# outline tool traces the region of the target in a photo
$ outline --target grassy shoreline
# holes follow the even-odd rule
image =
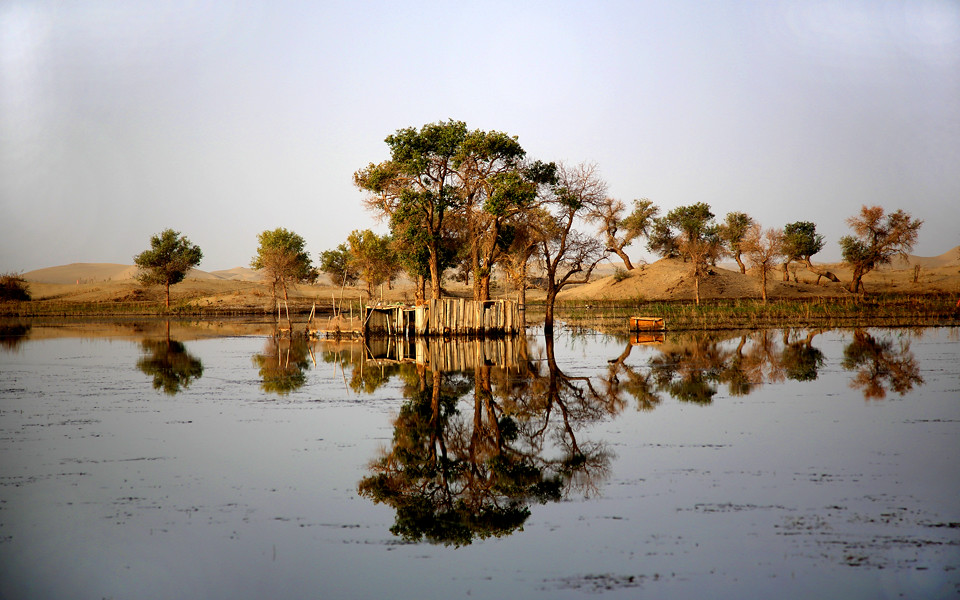
[[[622,300],[611,301],[603,300],[557,302],[556,318],[575,326],[592,328],[611,333],[625,334],[629,332],[629,316],[652,316],[665,318],[667,331],[700,330],[750,329],[771,327],[960,326],[960,311],[957,307],[955,294],[932,293],[928,294],[875,294],[858,296],[802,299],[773,299],[765,304],[755,299],[705,299],[699,306],[689,300],[666,301]],[[63,301],[4,302],[0,307],[0,316],[21,318],[44,317],[161,317],[217,318],[251,316],[268,316],[274,313],[262,305],[198,306],[186,300],[168,308],[155,303],[139,301],[68,302]],[[530,302],[526,307],[527,322],[534,325],[543,319],[543,303]],[[291,318],[302,317],[309,313],[314,301],[290,302]],[[330,311],[329,305],[317,304],[318,313],[324,315]]]
[[[749,329],[786,327],[846,328],[872,326],[896,327],[931,326],[954,327],[960,325],[960,315],[954,294],[877,294],[836,298],[774,299],[765,304],[756,299],[715,299],[702,301],[699,306],[691,301],[599,301],[558,303],[555,310],[558,318],[570,324],[617,334],[629,334],[629,316],[662,317],[667,331]],[[534,305],[528,308],[528,321],[542,313],[542,308]]]

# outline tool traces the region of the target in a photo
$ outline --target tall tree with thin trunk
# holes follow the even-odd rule
[[[763,230],[759,224],[753,223],[747,230],[740,244],[741,251],[746,254],[748,260],[761,277],[762,301],[767,303],[767,285],[768,277],[775,267],[779,259],[783,254],[783,232],[773,228]]]
[[[901,209],[887,215],[880,206],[867,207],[863,205],[859,215],[847,219],[847,223],[853,230],[855,235],[841,237],[840,242],[843,258],[854,270],[849,290],[855,293],[859,292],[864,275],[881,265],[890,263],[895,256],[906,258],[916,242],[923,222]]]
[[[606,185],[600,177],[596,165],[581,164],[574,167],[559,165],[556,183],[551,189],[548,198],[542,203],[543,217],[539,227],[541,238],[538,244],[538,256],[545,279],[545,335],[552,335],[554,323],[554,306],[557,295],[563,288],[569,285],[588,282],[594,268],[606,255],[604,245],[594,237],[575,230],[576,223],[590,211],[596,209],[606,196]]]
[[[251,261],[251,268],[263,272],[272,286],[274,303],[277,304],[277,287],[280,286],[285,301],[288,301],[288,286],[297,283],[309,283],[316,279],[317,273],[305,248],[306,244],[303,238],[297,234],[284,228],[262,231],[258,236],[259,243],[256,256]]]
[[[719,235],[719,228],[714,221],[714,216],[706,202],[692,205],[679,207],[669,212],[666,217],[665,225],[676,233],[672,233],[679,254],[691,262],[691,268],[694,278],[696,304],[700,304],[700,283],[703,276],[707,273],[708,265],[716,260],[722,250],[722,242]]]
[[[134,257],[134,261],[139,269],[137,276],[138,281],[144,285],[164,285],[166,294],[166,308],[170,307],[170,286],[182,282],[190,269],[198,265],[202,259],[202,252],[200,248],[192,243],[178,232],[171,229],[167,229],[151,237],[151,248],[142,252]]]
[[[720,236],[726,245],[730,253],[738,264],[741,274],[746,273],[746,267],[741,258],[743,252],[742,243],[750,228],[754,223],[753,219],[745,213],[741,212],[732,212],[727,214],[724,223],[720,226],[719,231]]]

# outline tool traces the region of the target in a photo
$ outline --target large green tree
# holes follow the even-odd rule
[[[870,271],[881,265],[890,263],[895,256],[906,258],[916,242],[923,221],[914,218],[907,212],[900,210],[888,214],[879,206],[868,207],[864,205],[858,215],[847,219],[847,223],[853,230],[855,235],[841,237],[840,242],[843,259],[854,269],[849,291],[856,293],[860,290],[863,276]]]
[[[421,129],[409,128],[399,130],[385,139],[390,151],[390,159],[378,164],[371,164],[354,174],[355,185],[370,194],[366,201],[368,208],[391,221],[391,227],[407,229],[415,225],[422,229],[421,243],[427,252],[427,265],[433,298],[440,299],[444,240],[450,234],[447,225],[448,213],[460,209],[464,204],[463,189],[458,171],[462,163],[463,144],[469,134],[464,122],[451,120],[424,125]],[[408,245],[403,248],[413,250]]]
[[[166,307],[170,307],[170,286],[179,283],[183,280],[190,269],[198,265],[202,259],[202,251],[198,246],[193,244],[184,236],[172,229],[167,229],[150,238],[151,248],[142,252],[134,257],[134,262],[139,269],[137,280],[144,285],[164,285],[166,294]]]
[[[303,238],[297,234],[284,228],[262,231],[258,236],[259,243],[256,254],[251,261],[252,268],[263,272],[272,286],[274,302],[276,305],[278,285],[282,289],[285,301],[288,301],[288,285],[302,282],[309,283],[316,279],[317,273],[305,248],[306,244]]]

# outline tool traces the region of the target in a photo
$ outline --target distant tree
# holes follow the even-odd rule
[[[272,286],[274,305],[277,301],[277,285],[281,287],[285,301],[288,301],[288,285],[301,282],[308,283],[316,279],[317,273],[305,248],[306,244],[301,236],[284,228],[262,231],[258,236],[259,243],[256,256],[250,261],[253,269],[264,272]]]
[[[762,302],[767,303],[767,282],[769,273],[773,270],[780,256],[782,256],[783,234],[780,230],[770,228],[764,231],[758,223],[752,223],[739,243],[739,250],[746,254],[748,260],[761,276],[762,288]]]
[[[815,223],[802,221],[788,224],[783,229],[783,252],[784,260],[782,264],[784,282],[789,280],[789,264],[794,261],[803,261],[808,270],[818,275],[816,284],[819,284],[821,277],[825,277],[835,282],[840,280],[832,272],[817,268],[812,264],[811,257],[822,249],[824,245],[824,237],[816,232],[816,227]]]
[[[544,275],[545,299],[545,335],[553,335],[554,306],[557,295],[563,288],[569,285],[588,282],[594,268],[606,255],[603,244],[596,238],[577,231],[574,227],[578,220],[592,210],[596,209],[606,196],[606,184],[599,178],[595,165],[581,164],[574,167],[560,165],[557,174],[556,183],[550,190],[548,198],[542,205],[542,220],[538,227],[541,236],[538,245],[538,255]]]
[[[27,301],[31,299],[27,282],[19,273],[2,273],[0,276],[0,301]]]
[[[608,252],[612,252],[622,259],[627,270],[633,270],[634,266],[624,248],[640,237],[647,237],[652,230],[654,220],[660,209],[648,199],[633,200],[634,210],[629,214],[625,214],[626,206],[622,201],[611,198],[605,198],[596,209],[592,210],[588,215],[588,219],[598,224],[605,239]]]
[[[166,293],[166,307],[170,307],[170,286],[182,282],[190,269],[198,265],[202,259],[202,252],[200,248],[192,243],[178,232],[171,229],[167,229],[150,238],[151,248],[142,252],[134,257],[134,261],[139,270],[136,278],[142,285],[164,285]]]
[[[743,252],[742,243],[750,228],[754,223],[752,217],[742,212],[731,212],[726,215],[725,222],[719,227],[719,234],[721,238],[726,245],[730,253],[739,266],[741,274],[746,273],[746,267],[741,258]]]
[[[353,258],[347,243],[342,243],[332,250],[327,250],[320,253],[320,271],[330,276],[331,280],[334,284],[345,285],[354,285],[357,281],[359,277],[356,267],[352,263]]]
[[[847,219],[847,223],[853,230],[855,235],[841,237],[840,242],[843,258],[854,270],[849,290],[855,293],[859,292],[863,276],[878,266],[890,263],[895,256],[907,257],[916,242],[923,221],[912,218],[906,211],[898,210],[887,215],[882,207],[877,206],[869,207],[863,205],[859,215]]]
[[[375,287],[383,283],[392,281],[400,271],[400,266],[391,244],[391,239],[389,235],[379,236],[370,229],[353,231],[348,237],[348,242],[353,265],[362,279],[366,282],[368,294],[373,295]]]
[[[700,281],[710,263],[715,261],[722,250],[722,244],[719,234],[719,228],[714,221],[714,216],[707,203],[698,203],[693,205],[679,207],[667,213],[665,225],[674,232],[671,235],[678,253],[690,261],[694,278],[696,304],[700,304]]]

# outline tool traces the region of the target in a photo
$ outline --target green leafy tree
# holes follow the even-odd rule
[[[840,280],[833,273],[816,267],[812,264],[811,257],[819,252],[824,247],[824,237],[816,232],[816,227],[815,223],[802,221],[785,225],[783,233],[783,252],[784,260],[782,264],[784,282],[789,280],[789,264],[794,261],[803,261],[808,270],[818,275],[817,281],[818,285],[821,277],[825,277],[835,282]]]
[[[669,230],[663,234],[671,240],[667,247],[673,249],[691,263],[694,278],[696,303],[700,304],[700,280],[707,272],[708,265],[716,260],[722,250],[722,243],[719,233],[719,228],[714,221],[714,216],[707,203],[698,203],[693,205],[678,207],[669,212],[660,226]]]
[[[605,237],[607,251],[612,252],[622,259],[627,270],[633,270],[634,266],[624,249],[640,237],[647,237],[653,230],[654,221],[660,209],[648,199],[633,200],[633,211],[626,215],[626,206],[622,201],[611,198],[605,198],[598,207],[589,213],[588,218],[599,225],[601,234]]]
[[[324,273],[328,274],[334,284],[347,285],[353,285],[359,280],[359,274],[353,262],[353,257],[347,243],[342,243],[334,249],[321,252],[319,270]]]
[[[721,238],[726,245],[730,253],[739,266],[741,274],[746,273],[746,267],[741,258],[743,251],[742,244],[750,228],[754,223],[752,217],[742,212],[732,212],[727,214],[724,222],[719,229],[719,234]]]
[[[458,175],[464,200],[461,217],[465,222],[466,244],[469,249],[469,262],[473,276],[475,300],[489,300],[490,281],[494,266],[501,260],[510,244],[514,222],[531,204],[536,196],[536,183],[527,179],[522,163],[525,153],[515,137],[501,132],[476,130],[469,132],[462,145],[458,161]]]
[[[309,283],[316,279],[317,273],[305,248],[306,244],[301,236],[284,228],[262,231],[258,236],[259,243],[256,256],[250,261],[253,269],[264,272],[267,279],[272,285],[274,304],[277,300],[277,285],[283,290],[284,301],[288,301],[288,286],[297,283]]]
[[[372,296],[377,285],[394,280],[401,269],[391,244],[391,239],[389,235],[379,236],[370,229],[353,231],[348,237],[348,242],[353,265],[362,278],[366,283],[368,293]]]
[[[667,216],[663,216],[654,219],[652,223],[651,231],[648,238],[647,249],[651,252],[665,258],[679,258],[681,255],[679,247],[679,240],[676,233],[675,233]]]
[[[880,265],[889,264],[896,255],[906,258],[916,242],[923,221],[911,217],[907,212],[900,210],[888,214],[879,206],[868,207],[862,206],[860,214],[847,219],[847,223],[854,231],[854,236],[845,236],[840,239],[843,259],[853,268],[853,275],[850,287],[851,292],[857,293],[860,288],[863,276]]]
[[[378,164],[372,164],[354,174],[355,185],[370,194],[366,201],[367,207],[391,220],[391,227],[407,229],[416,223],[423,231],[421,240],[427,252],[427,265],[433,298],[440,299],[444,241],[448,236],[448,213],[459,209],[464,205],[463,190],[457,169],[461,165],[463,145],[468,133],[465,123],[451,120],[425,125],[419,130],[412,128],[402,129],[384,139],[390,149],[391,159]],[[413,250],[411,246],[405,243],[400,246],[402,250]],[[401,239],[407,240],[407,235],[400,235]]]
[[[171,229],[167,229],[150,238],[151,248],[142,252],[134,257],[134,261],[139,270],[136,278],[142,285],[164,285],[166,294],[166,307],[170,307],[170,286],[182,282],[190,269],[196,267],[202,259],[202,252],[200,248],[192,243],[178,232]]]

